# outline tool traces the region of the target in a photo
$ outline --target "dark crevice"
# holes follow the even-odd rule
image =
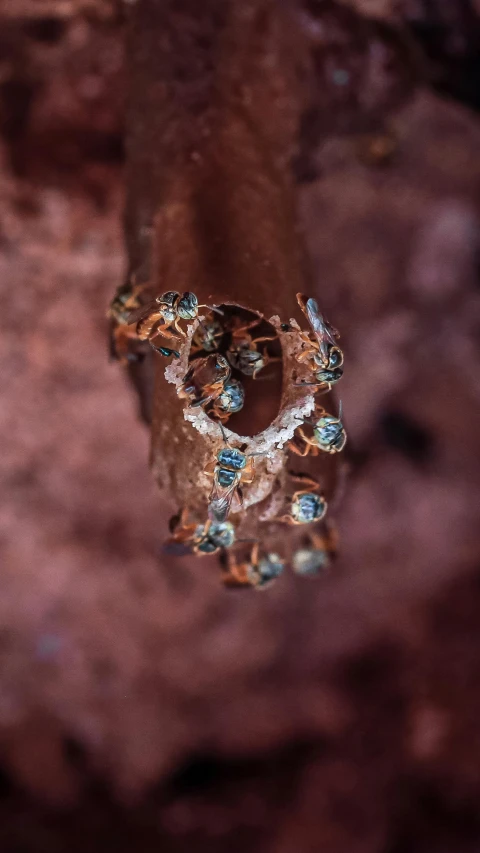
[[[81,770],[85,769],[87,762],[87,756],[86,751],[82,744],[75,738],[68,736],[63,739],[63,752],[66,760],[69,765],[77,770]]]
[[[391,410],[384,413],[380,421],[380,426],[384,440],[388,446],[400,452],[412,462],[416,464],[426,463],[431,460],[433,448],[433,439],[427,430],[404,413],[395,410]]]
[[[254,787],[262,787],[262,784],[280,794],[295,786],[298,773],[307,760],[311,760],[312,754],[315,750],[315,744],[303,742],[289,744],[269,753],[247,758],[223,757],[207,753],[192,754],[173,775],[163,790],[168,800],[209,793],[216,791],[227,792],[229,787],[236,788],[246,783]],[[323,740],[320,744],[323,751],[324,747]]]
[[[460,102],[477,112],[480,108],[480,19],[470,0],[459,0],[455,3],[444,3],[424,0],[415,7],[415,19],[412,15],[407,25],[413,38],[423,51],[429,66],[430,82],[438,92]]]
[[[456,802],[444,793],[435,779],[409,777],[403,780],[397,795],[400,801],[400,805],[390,833],[390,837],[382,853],[415,853],[428,850],[442,850],[471,851],[473,843],[476,849],[480,832],[480,816],[475,802],[463,801]]]
[[[9,798],[15,791],[15,787],[12,780],[4,767],[0,766],[0,801],[3,801]]]
[[[46,17],[28,22],[25,26],[25,32],[29,37],[38,42],[48,44],[54,44],[61,40],[65,32],[67,25],[65,21],[57,17]]]

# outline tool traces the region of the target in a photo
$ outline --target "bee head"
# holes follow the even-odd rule
[[[184,292],[180,299],[179,298],[177,309],[179,317],[186,320],[194,320],[198,313],[198,300],[196,296],[193,292]]]

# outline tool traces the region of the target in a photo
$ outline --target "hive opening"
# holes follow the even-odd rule
[[[259,314],[233,305],[219,305],[220,313],[209,311],[202,319],[193,336],[188,360],[193,382],[205,383],[205,375],[214,377],[224,371],[228,371],[228,378],[223,383],[222,392],[204,408],[211,420],[227,425],[234,432],[247,436],[254,436],[265,430],[277,416],[280,408],[282,387],[282,350],[276,329]]]

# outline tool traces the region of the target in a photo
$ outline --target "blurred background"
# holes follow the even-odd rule
[[[108,362],[106,309],[126,270],[122,229],[125,94],[125,7],[113,0],[0,0],[0,274],[1,298],[0,715],[0,850],[4,853],[72,853],[106,851],[274,851],[278,853],[461,853],[480,851],[480,306],[480,25],[478,0],[360,0],[298,4],[298,16],[316,15],[335,61],[332,89],[325,66],[324,102],[306,123],[297,164],[299,218],[316,269],[320,305],[341,331],[347,366],[341,392],[349,435],[349,480],[338,515],[342,551],[331,575],[315,580],[287,576],[263,594],[224,591],[211,565],[161,558],[167,513],[148,471],[149,432],[139,419],[137,398],[118,364]],[[398,60],[393,64],[370,32],[397,38],[415,58],[416,76]],[[370,57],[364,90],[352,92],[347,81],[358,73],[358,54]],[[393,98],[381,100],[373,124],[370,93],[387,91]]]

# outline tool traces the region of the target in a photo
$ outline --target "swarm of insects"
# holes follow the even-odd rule
[[[297,365],[290,374],[291,387],[311,386],[315,407],[313,415],[302,419],[282,451],[285,466],[290,454],[303,457],[339,454],[347,443],[341,408],[337,418],[318,404],[317,397],[331,390],[343,375],[343,353],[338,344],[338,333],[322,315],[315,299],[297,293],[297,301],[308,323],[308,330],[301,330],[295,321],[273,324],[254,312],[227,303],[217,307],[200,304],[194,292],[167,291],[148,303],[142,294],[146,286],[138,287],[133,280],[117,291],[109,310],[112,332],[112,350],[119,359],[142,358],[150,347],[163,356],[188,359],[184,375],[177,373],[176,393],[190,411],[199,410],[199,417],[210,419],[221,426],[225,446],[215,450],[202,472],[212,479],[211,490],[205,493],[204,510],[198,500],[189,509],[187,504],[170,522],[170,535],[163,548],[170,555],[219,555],[223,566],[223,579],[226,586],[266,588],[283,574],[286,562],[281,546],[265,547],[259,537],[242,538],[244,517],[243,490],[265,475],[255,470],[255,457],[264,452],[248,452],[248,440],[241,438],[233,447],[227,440],[224,424],[245,407],[246,393],[256,395],[251,380],[272,378],[262,373],[268,364],[280,361],[278,340],[281,334],[289,335]],[[292,567],[296,574],[306,576],[320,574],[329,566],[337,547],[331,526],[324,527],[328,504],[322,486],[322,476],[287,471],[288,477],[278,480],[283,491],[288,482],[297,484],[288,491],[282,515],[278,516],[278,500],[269,519],[274,526],[280,522],[292,528],[288,535],[296,538],[301,546],[292,550]],[[298,364],[309,370],[309,376],[298,379]],[[250,550],[239,557],[242,542],[251,542]],[[189,321],[198,321],[189,333],[182,324]],[[272,489],[278,469],[266,467],[273,472]],[[201,308],[209,309],[203,318],[198,315]],[[235,525],[230,521],[230,515],[236,516]],[[273,334],[266,334],[269,325]]]
[[[178,390],[179,397],[188,399],[190,406],[202,406],[206,412],[221,424],[244,405],[245,396],[242,381],[231,377],[231,369],[253,379],[274,357],[258,345],[275,339],[270,335],[255,336],[255,328],[260,322],[230,315],[222,321],[211,313],[206,323],[196,329],[191,350],[193,360]],[[231,548],[235,537],[224,530],[230,513],[240,513],[243,507],[242,487],[253,483],[255,476],[254,456],[236,447],[228,446],[224,433],[225,443],[205,469],[205,473],[214,479],[207,506],[208,521],[206,525],[183,524],[177,527],[173,536],[195,553],[211,553],[220,550],[225,571],[224,581],[227,586],[242,586],[265,587],[283,572],[285,561],[277,552],[263,551],[259,541],[254,542],[248,558],[239,560]],[[328,506],[319,481],[307,473],[289,473],[290,480],[301,486],[289,497],[285,512],[277,520],[295,527],[308,529],[307,544],[293,553],[293,568],[297,574],[310,575],[317,574],[329,564],[334,550],[333,536],[315,531],[319,524],[323,525]],[[289,333],[296,329],[300,342],[298,361],[308,366],[312,374],[312,380],[299,383],[316,387],[319,394],[329,391],[342,377],[343,354],[338,344],[338,334],[322,315],[315,300],[298,293],[297,300],[309,323],[309,331],[298,330],[298,326],[283,323],[282,330]],[[293,437],[287,444],[288,451],[300,456],[340,453],[345,446],[346,434],[342,421],[341,405],[337,418],[317,404],[313,415],[297,428]],[[308,425],[312,433],[304,431]]]

